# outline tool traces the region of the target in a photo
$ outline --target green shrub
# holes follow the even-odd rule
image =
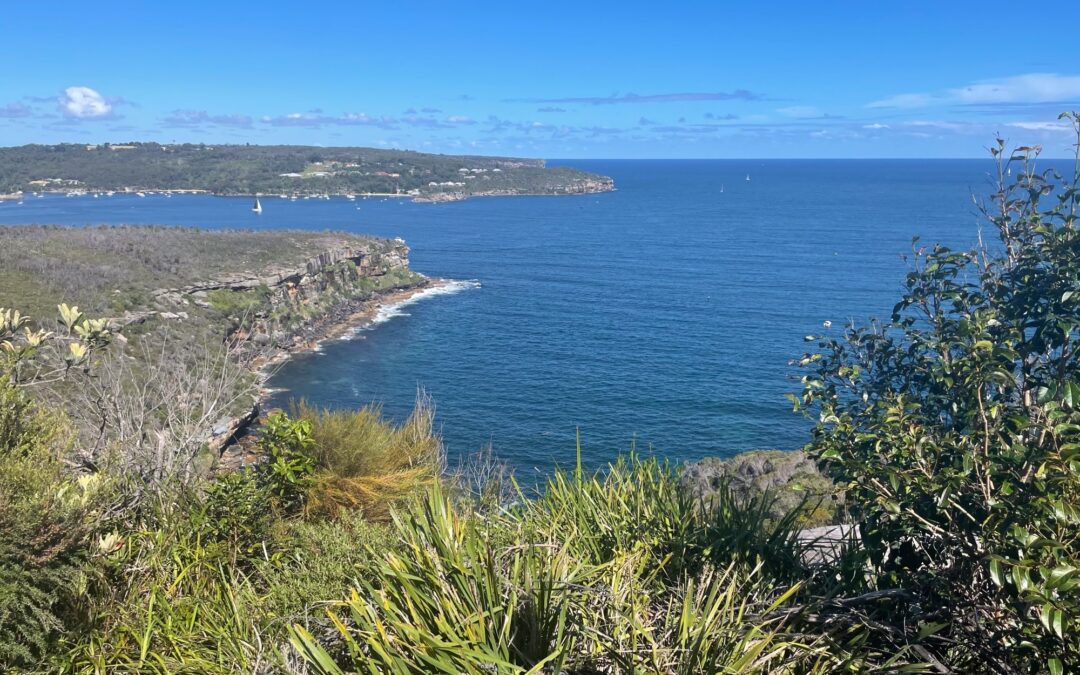
[[[278,622],[279,628],[297,621],[314,630],[317,624],[321,630],[331,629],[323,610],[326,605],[345,596],[351,587],[367,576],[374,561],[373,551],[384,551],[392,542],[386,525],[371,523],[360,512],[348,512],[333,520],[294,520],[279,524],[273,535],[274,554],[267,560],[259,560],[256,569],[261,583],[265,586],[267,599],[266,614]]]
[[[615,461],[603,474],[582,475],[580,468],[572,474],[557,470],[538,497],[528,503],[523,516],[528,528],[573,549],[577,557],[593,564],[605,564],[636,551],[645,551],[655,563],[655,572],[669,578],[700,571],[704,565],[723,566],[739,563],[750,569],[764,562],[775,576],[789,581],[798,578],[803,571],[798,551],[795,524],[801,515],[798,507],[776,522],[772,518],[772,498],[765,495],[738,499],[727,485],[719,486],[704,505],[681,485],[669,464],[632,455]]]
[[[264,636],[265,622],[260,610],[264,600],[248,574],[232,565],[231,554],[223,544],[205,541],[198,518],[188,519],[179,510],[172,515],[176,520],[168,530],[140,530],[127,534],[106,561],[108,590],[99,589],[94,601],[93,630],[89,635],[73,637],[54,661],[56,671],[71,673],[220,673],[255,672],[281,660],[274,641]]]
[[[265,473],[266,487],[277,500],[280,506],[287,511],[298,508],[302,504],[306,492],[311,484],[311,479],[316,467],[314,457],[310,454],[314,444],[311,424],[308,420],[291,419],[283,413],[278,412],[269,416],[262,430],[259,444],[268,459]]]
[[[203,511],[200,515],[205,521],[208,536],[214,540],[226,542],[233,550],[246,551],[265,541],[275,520],[275,507],[270,491],[254,469],[249,468],[219,476],[209,483],[202,505]]]
[[[85,544],[92,531],[89,525],[89,498],[93,480],[77,481],[67,477],[59,458],[59,451],[68,435],[61,419],[44,412],[23,392],[0,380],[0,671],[35,664],[47,654],[59,635],[73,628],[77,620],[74,610],[75,582],[87,557]]]
[[[207,293],[207,300],[213,308],[225,316],[243,319],[251,316],[261,311],[267,306],[270,296],[270,289],[261,285],[258,289],[249,290],[214,289]]]
[[[838,524],[842,519],[842,504],[833,482],[819,470],[816,462],[803,451],[752,450],[730,457],[718,457],[706,458],[680,467],[680,486],[707,501],[717,488],[730,489],[738,500],[767,497],[773,500],[769,516],[774,520],[779,520],[797,508],[801,514],[799,526],[810,528]]]
[[[817,338],[818,350],[802,358],[809,371],[801,404],[811,406],[818,421],[810,447],[847,490],[848,503],[859,521],[863,550],[873,573],[871,587],[906,589],[913,600],[897,607],[890,619],[926,635],[942,661],[964,672],[1059,672],[1080,666],[1080,349],[1080,234],[1076,216],[1080,201],[1080,174],[1062,181],[1051,171],[1036,173],[1031,162],[1038,149],[1022,148],[1008,158],[1000,141],[995,149],[1001,182],[988,215],[999,241],[981,250],[959,253],[940,246],[916,250],[904,294],[889,323],[847,329],[842,336]],[[1006,167],[1017,168],[1017,183],[1005,185]],[[1071,119],[1080,137],[1080,117]]]

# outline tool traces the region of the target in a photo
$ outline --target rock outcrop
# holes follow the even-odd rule
[[[296,289],[305,288],[310,292],[318,292],[336,280],[346,283],[357,278],[382,276],[395,270],[408,270],[408,249],[403,240],[374,240],[363,246],[346,246],[328,249],[307,260],[302,267],[263,270],[260,274],[239,273],[175,289],[160,289],[154,293],[158,297],[174,299],[187,295],[202,300],[206,293],[215,290],[243,291],[265,288],[282,293],[282,299],[295,297]]]
[[[348,324],[355,315],[371,308],[384,293],[425,286],[431,280],[409,269],[408,248],[403,240],[373,239],[330,247],[295,266],[270,267],[256,272],[239,272],[178,287],[152,291],[151,309],[128,312],[108,321],[119,337],[124,327],[147,322],[202,322],[224,330],[225,340],[235,348],[233,353],[261,382],[265,366],[318,343],[332,331]],[[206,432],[205,443],[218,453],[242,436],[261,413],[259,396],[249,403],[236,403],[242,410],[224,417]]]
[[[683,466],[680,472],[680,485],[698,498],[706,501],[725,484],[737,499],[747,499],[768,492],[774,499],[770,513],[772,518],[779,518],[799,506],[805,499],[807,509],[801,524],[810,527],[834,524],[839,514],[839,504],[835,496],[833,482],[819,470],[815,462],[802,451],[754,450],[728,458],[709,458]]]

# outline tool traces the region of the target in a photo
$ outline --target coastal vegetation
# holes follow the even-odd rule
[[[915,243],[903,293],[889,320],[826,330],[797,361],[805,373],[793,406],[816,423],[803,454],[784,462],[768,453],[694,470],[631,454],[596,472],[578,464],[554,472],[537,488],[524,487],[488,458],[447,468],[430,401],[421,394],[411,417],[397,425],[377,410],[326,411],[302,402],[266,417],[254,440],[260,462],[232,470],[175,458],[211,454],[194,422],[215,423],[200,410],[218,394],[202,394],[224,363],[212,353],[189,381],[173,370],[151,378],[188,382],[179,394],[159,385],[160,404],[143,414],[136,434],[105,426],[87,462],[81,398],[61,409],[39,389],[95,391],[90,400],[124,401],[125,389],[109,388],[126,341],[150,344],[159,337],[87,315],[59,299],[57,322],[4,310],[0,325],[0,669],[18,672],[105,673],[599,673],[1074,672],[1080,665],[1080,315],[1080,158],[1071,177],[1035,170],[1038,149],[997,144],[998,188],[984,207],[989,222],[985,244],[969,252]],[[254,274],[207,286],[178,278],[171,292],[229,325],[219,344],[267,334],[281,285]],[[367,242],[364,256],[329,256],[304,269],[318,288],[343,300],[338,284],[406,272],[391,242]],[[807,536],[808,525],[841,525],[828,540]],[[26,264],[18,268],[31,297],[47,297],[50,286],[29,284]]]
[[[110,443],[121,443],[130,463],[143,463],[135,455],[156,455],[159,434],[169,437],[172,457],[186,457],[178,466],[207,462],[257,413],[257,386],[265,367],[293,351],[305,349],[356,314],[368,312],[383,294],[423,287],[430,280],[410,270],[404,242],[340,233],[279,230],[263,232],[139,226],[73,228],[44,226],[0,227],[0,240],[9,252],[0,274],[4,304],[18,305],[36,328],[51,330],[52,322],[34,323],[34,319],[51,316],[60,301],[102,321],[114,344],[99,357],[93,371],[71,373],[64,380],[37,382],[38,397],[67,412],[80,437],[80,462],[94,464]],[[43,352],[31,360],[35,367],[49,367],[59,360]]]
[[[445,201],[485,195],[540,194],[569,194],[613,190],[612,179],[566,167],[548,168],[541,159],[440,155],[385,149],[338,147],[174,144],[140,143],[89,145],[80,144],[36,145],[0,148],[0,194],[37,191],[85,192],[90,191],[199,191],[222,195],[282,194],[286,195],[369,194],[409,196],[424,201]]]

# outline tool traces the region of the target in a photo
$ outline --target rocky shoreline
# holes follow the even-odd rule
[[[253,431],[257,424],[270,410],[265,409],[266,401],[273,392],[266,384],[281,365],[296,355],[317,350],[324,344],[371,325],[382,309],[407,301],[417,295],[447,286],[451,281],[446,279],[425,277],[414,285],[376,293],[368,298],[341,302],[319,317],[294,332],[290,341],[252,360],[249,365],[256,378],[256,393],[250,409],[213,430],[219,455],[218,471],[231,471],[257,462],[262,458],[255,452]]]
[[[374,293],[370,298],[346,301],[338,304],[321,316],[296,331],[290,343],[275,349],[273,353],[259,357],[251,363],[259,379],[260,399],[265,399],[267,394],[264,384],[275,373],[275,368],[297,354],[315,351],[328,341],[340,338],[346,334],[366,327],[374,321],[380,309],[405,301],[420,293],[445,286],[450,282],[445,279],[425,277],[412,286]]]

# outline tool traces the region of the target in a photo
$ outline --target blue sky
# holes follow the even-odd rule
[[[1065,156],[1073,139],[1056,117],[1061,110],[1080,109],[1080,65],[1072,33],[1080,18],[1080,4],[1062,3],[1020,12],[1015,2],[543,2],[97,2],[11,3],[0,16],[0,144],[142,140],[219,143],[234,142],[395,147],[436,152],[571,158],[880,157],[980,157],[997,132],[1014,143],[1043,144],[1046,156]]]

